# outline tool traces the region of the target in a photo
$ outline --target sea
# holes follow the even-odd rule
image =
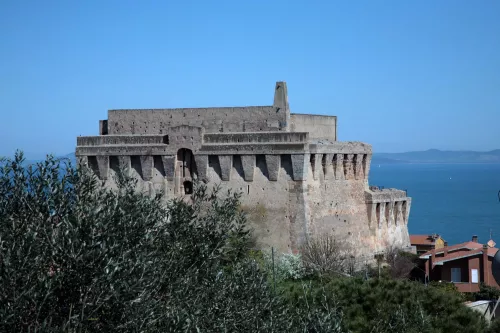
[[[477,235],[480,243],[486,243],[491,237],[500,247],[500,164],[372,164],[370,169],[369,184],[386,188],[396,188],[406,190],[412,201],[408,226],[410,234],[440,234],[450,245],[471,240],[473,235]]]

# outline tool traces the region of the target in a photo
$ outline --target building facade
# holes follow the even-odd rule
[[[129,110],[108,110],[108,119],[99,121],[99,135],[78,137],[76,151],[79,162],[89,166],[108,187],[114,187],[114,174],[121,168],[129,169],[131,175],[138,178],[141,190],[152,194],[162,190],[165,200],[191,194],[194,180],[204,181],[210,186],[218,184],[223,188],[242,192],[242,208],[246,211],[257,242],[262,247],[273,247],[283,252],[297,251],[308,238],[318,234],[332,232],[360,249],[358,255],[368,255],[391,246],[409,247],[410,243],[407,225],[411,202],[405,191],[393,189],[382,190],[367,186],[372,150],[370,145],[359,142],[337,142],[337,118],[333,116],[295,114],[290,112],[286,82],[276,82],[273,104],[267,106]]]
[[[500,288],[493,275],[492,268],[494,257],[498,249],[492,246],[492,242],[485,244],[481,244],[477,242],[477,236],[473,236],[472,241],[431,250],[421,255],[420,258],[425,260],[425,270],[428,281],[444,281],[454,283],[459,291],[464,292],[479,292],[481,283],[493,287]]]

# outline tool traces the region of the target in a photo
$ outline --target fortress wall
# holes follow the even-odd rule
[[[375,233],[365,233],[369,224],[368,213],[365,202],[365,191],[368,174],[363,171],[367,166],[362,163],[369,163],[369,154],[345,154],[345,149],[338,153],[331,152],[327,154],[316,153],[270,154],[231,154],[224,148],[220,154],[205,155],[200,151],[194,156],[196,177],[206,181],[211,185],[220,184],[223,190],[231,189],[243,192],[242,205],[249,214],[249,220],[255,230],[260,245],[274,246],[282,250],[296,250],[314,230],[318,232],[325,232],[333,229],[344,238],[357,242],[376,243]],[[82,161],[86,160],[89,165],[110,187],[114,187],[112,178],[121,166],[129,166],[131,175],[141,180],[141,190],[146,193],[165,192],[165,201],[183,194],[181,185],[175,175],[176,155],[171,153],[167,155],[111,155],[79,156]],[[283,237],[284,231],[289,236]]]
[[[159,145],[168,144],[168,135],[134,135],[136,136],[128,135],[105,135],[103,136],[93,136],[77,137],[77,146],[91,146],[114,145],[128,145],[132,144],[137,145]]]
[[[165,134],[169,127],[184,125],[200,127],[204,128],[206,133],[235,132],[254,132],[289,131],[290,114],[286,82],[277,82],[274,91],[274,101],[272,106],[227,107],[205,108],[154,109],[144,109],[136,110],[132,109],[114,110],[108,110],[108,119],[100,121],[100,135],[135,134]]]
[[[282,142],[307,143],[308,141],[309,134],[305,132],[266,132],[262,133],[209,133],[204,135],[204,143],[208,144],[241,143],[256,143],[271,142],[280,143]]]
[[[265,157],[260,155],[255,157],[255,168],[252,172],[252,181],[245,181],[246,175],[243,164],[239,156],[233,156],[232,166],[229,171],[229,180],[222,179],[216,157],[212,156],[208,170],[209,186],[219,185],[222,193],[226,193],[229,189],[241,192],[241,208],[247,215],[249,225],[257,242],[258,247],[266,249],[273,247],[278,251],[286,253],[294,250],[304,236],[303,212],[304,208],[300,201],[302,196],[296,194],[290,155],[279,156],[279,171],[273,171],[279,175],[275,181],[269,181],[269,169]]]
[[[410,240],[407,225],[408,225],[411,203],[411,198],[408,197],[405,191],[394,189],[387,189],[381,190],[370,188],[365,191],[365,196],[367,205],[368,217],[371,228],[376,228],[378,234],[381,239],[385,239],[390,244],[400,245],[404,247],[409,246]]]
[[[123,134],[166,134],[168,128],[173,126],[184,125],[203,127],[207,133],[230,132],[251,132],[274,131],[286,131],[287,124],[286,120],[287,116],[285,110],[279,110],[273,106],[254,106],[250,107],[199,108],[179,109],[161,109],[139,110],[108,110],[108,131],[110,135]]]
[[[302,114],[290,114],[290,132],[310,132],[310,140],[319,139],[327,139],[333,141],[337,141],[337,117],[335,116],[312,115]]]
[[[346,150],[336,154],[331,152],[326,154],[316,153],[310,153],[310,166],[307,179],[309,214],[308,221],[309,225],[308,230],[313,234],[319,235],[333,231],[338,238],[347,240],[356,250],[356,256],[370,256],[375,251],[382,251],[390,245],[395,245],[405,247],[410,245],[409,236],[407,226],[411,202],[404,191],[394,190],[386,190],[372,194],[368,187],[368,178],[371,156],[371,149],[367,149],[365,154],[344,154]],[[382,207],[380,212],[373,211],[374,207]]]

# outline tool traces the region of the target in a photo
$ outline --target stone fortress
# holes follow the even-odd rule
[[[115,187],[113,174],[121,168],[128,169],[131,175],[138,178],[143,191],[151,193],[162,190],[166,200],[192,194],[194,179],[202,180],[210,185],[220,184],[222,190],[230,189],[242,192],[242,208],[246,211],[258,243],[263,248],[272,246],[280,252],[295,252],[310,237],[323,233],[334,232],[337,236],[353,245],[357,256],[369,256],[390,246],[409,247],[410,243],[407,225],[411,202],[405,191],[393,189],[380,189],[367,185],[372,153],[371,145],[359,142],[337,142],[337,117],[290,113],[286,82],[276,82],[273,105],[267,106],[168,109],[108,110],[108,119],[99,121],[99,135],[78,137],[76,151],[78,161],[90,167],[107,186]]]

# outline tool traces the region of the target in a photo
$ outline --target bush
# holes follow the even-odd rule
[[[421,284],[405,280],[396,280],[374,279],[366,280],[351,278],[336,278],[325,284],[318,280],[309,283],[291,282],[281,285],[284,295],[290,303],[292,308],[300,308],[314,304],[318,307],[317,311],[325,312],[328,307],[335,308],[338,313],[342,313],[342,322],[346,330],[353,332],[439,332],[472,333],[485,331],[486,325],[483,319],[470,309],[464,306],[461,299],[445,291],[432,288],[427,288]]]
[[[482,282],[480,285],[480,291],[475,293],[474,292],[474,296],[475,300],[497,300],[500,296],[500,290],[497,288],[490,286],[486,285]]]
[[[273,269],[273,263],[272,252],[266,250],[263,254],[264,263],[264,267],[268,275],[272,277],[273,271],[274,273],[274,277],[276,281],[293,280],[298,280],[304,278],[305,274],[305,270],[303,266],[301,256],[292,254],[275,254],[274,261],[274,271]]]
[[[190,205],[175,199],[165,206],[160,197],[150,198],[136,192],[135,181],[118,176],[118,191],[106,191],[87,170],[68,167],[61,173],[62,161],[51,158],[34,166],[25,167],[22,154],[17,154],[14,160],[3,160],[0,174],[0,332],[97,331],[184,331],[220,332],[229,330],[246,331],[272,331],[284,323],[285,308],[269,290],[266,279],[253,262],[245,259],[249,239],[244,217],[239,211],[239,196],[231,192],[222,197],[217,189],[210,192],[203,186],[198,186],[192,196],[194,204]]]
[[[335,238],[334,234],[322,234],[308,241],[301,250],[302,254],[303,264],[309,275],[310,274],[316,274],[320,276],[344,274],[353,272],[352,261],[353,256],[351,247],[346,243]]]
[[[386,251],[384,256],[386,261],[388,265],[388,273],[391,278],[398,279],[405,279],[409,277],[412,271],[416,266],[415,262],[416,260],[416,255],[403,251],[401,249],[394,247],[389,247]]]

